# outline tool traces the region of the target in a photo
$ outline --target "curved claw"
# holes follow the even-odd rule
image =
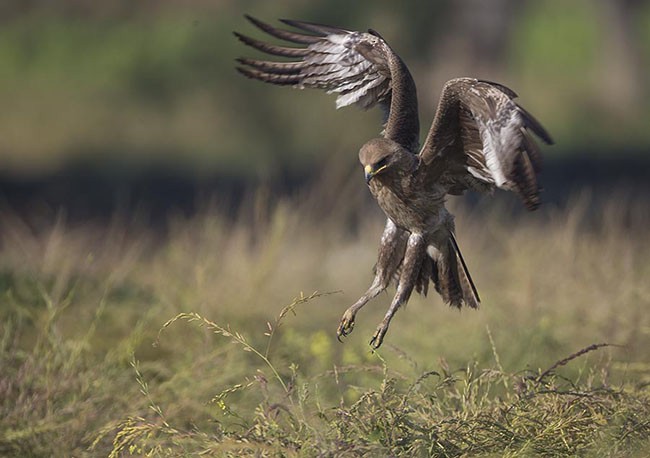
[[[339,326],[337,330],[337,339],[342,343],[342,338],[347,336],[353,331],[355,322],[355,314],[348,310],[347,310],[341,319]]]
[[[378,327],[374,334],[369,343],[373,350],[376,350],[382,345],[384,337],[388,329],[388,326],[382,322]]]

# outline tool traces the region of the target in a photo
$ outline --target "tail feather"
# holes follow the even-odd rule
[[[480,302],[480,298],[476,287],[472,279],[468,268],[463,257],[457,242],[453,233],[451,233],[450,239],[458,262],[457,263],[460,268],[457,271],[459,281],[462,291],[465,304],[472,308],[478,308]]]
[[[429,255],[433,265],[431,271],[430,279],[434,283],[436,291],[440,294],[444,301],[451,306],[461,308],[463,304],[472,308],[478,308],[480,301],[479,295],[457,243],[452,232],[446,246],[440,250],[432,246],[429,247]]]

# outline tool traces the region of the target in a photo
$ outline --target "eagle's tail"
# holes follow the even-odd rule
[[[450,231],[450,236],[445,246],[438,248],[430,246],[429,254],[433,264],[431,271],[431,279],[435,285],[437,291],[448,304],[459,308],[463,305],[473,308],[478,308],[480,302],[480,298],[478,293],[462,255],[454,235]]]

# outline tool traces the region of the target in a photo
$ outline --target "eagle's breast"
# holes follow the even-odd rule
[[[391,180],[387,177],[377,177],[368,184],[371,192],[386,215],[399,227],[410,232],[423,234],[435,231],[441,222],[443,215],[447,213],[444,208],[444,189],[411,189],[409,185],[401,181]]]

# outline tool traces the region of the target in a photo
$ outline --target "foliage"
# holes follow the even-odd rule
[[[355,331],[341,346],[334,337],[338,317],[368,282],[382,221],[367,217],[369,223],[350,233],[338,220],[325,222],[308,216],[315,206],[287,201],[257,217],[255,226],[245,216],[233,223],[208,208],[194,218],[175,217],[165,238],[118,218],[106,228],[59,224],[37,233],[6,212],[0,266],[3,328],[0,355],[0,454],[27,456],[75,455],[340,456],[594,455],[625,456],[647,454],[650,418],[647,304],[650,249],[646,234],[648,208],[618,198],[595,215],[580,198],[569,208],[513,218],[504,208],[458,210],[459,238],[484,300],[482,310],[457,312],[442,307],[437,297],[415,298],[396,318],[381,351],[371,354],[366,343],[388,300],[380,298],[361,313]],[[300,294],[285,308],[278,307],[296,286],[325,291],[344,290],[335,294]],[[614,345],[599,348],[598,341]]]
[[[380,387],[368,389],[358,387],[358,399],[350,404],[341,399],[339,406],[323,407],[320,390],[324,377],[333,378],[337,386],[347,374],[371,370],[370,366],[348,366],[306,379],[292,366],[289,378],[286,382],[266,356],[251,346],[241,334],[221,326],[197,314],[179,314],[164,326],[180,319],[198,323],[217,334],[230,339],[245,351],[252,352],[271,370],[273,377],[266,378],[261,370],[253,381],[228,387],[211,400],[227,414],[239,420],[235,427],[220,426],[217,438],[212,431],[180,431],[168,425],[159,406],[154,404],[136,366],[138,380],[159,419],[153,422],[142,418],[128,418],[117,427],[111,457],[126,451],[146,455],[189,453],[222,454],[229,456],[324,456],[457,456],[499,454],[530,454],[546,456],[573,455],[587,452],[615,454],[632,451],[641,444],[648,446],[650,405],[647,393],[634,389],[610,386],[606,376],[590,373],[584,382],[574,382],[555,373],[554,369],[606,344],[593,345],[571,355],[544,371],[524,371],[511,375],[498,368],[480,369],[477,362],[452,372],[444,363],[439,371],[427,371],[414,378],[398,372],[392,373],[381,356],[376,356],[383,365],[373,368],[381,377]],[[228,398],[232,392],[259,389],[265,394],[252,415],[245,418],[233,413]],[[308,298],[298,297],[288,308],[319,295],[315,293]]]

